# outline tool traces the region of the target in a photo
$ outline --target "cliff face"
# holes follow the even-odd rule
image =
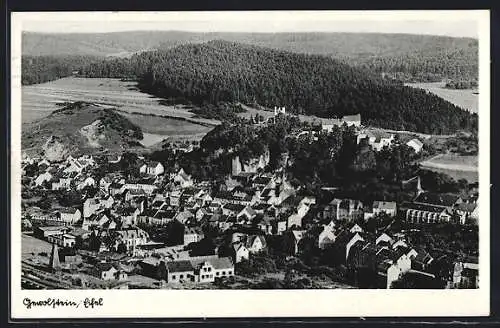
[[[240,160],[239,156],[235,156],[232,160],[232,175],[237,175],[241,173],[256,173],[259,169],[263,169],[264,167],[268,165],[270,158],[270,154],[267,150],[264,154],[259,157],[251,159],[247,163]]]

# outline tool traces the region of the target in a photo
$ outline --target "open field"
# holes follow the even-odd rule
[[[453,154],[441,154],[420,163],[423,168],[441,173],[445,173],[456,179],[466,179],[470,182],[474,182],[478,181],[478,156],[464,156]]]
[[[445,82],[435,82],[433,83],[407,83],[406,85],[411,87],[424,89],[464,109],[468,110],[472,112],[478,113],[478,95],[473,93],[473,90],[469,89],[460,90],[450,89],[445,88]]]
[[[52,248],[51,244],[45,241],[41,240],[29,235],[23,233],[21,242],[22,254],[22,259],[31,258],[40,260],[38,254],[44,252],[50,255]],[[48,257],[44,257],[44,260],[48,261]],[[35,255],[31,254],[34,253]]]
[[[214,120],[199,118],[189,111],[181,106],[167,106],[161,104],[162,99],[140,92],[136,87],[136,82],[124,82],[117,79],[97,79],[69,77],[41,84],[22,87],[22,123],[28,123],[46,116],[54,110],[60,108],[56,103],[78,101],[87,101],[115,107],[131,121],[141,127],[146,136],[143,143],[147,146],[151,145],[162,140],[164,136],[177,140],[178,139],[199,140],[219,122]],[[154,115],[156,116],[141,115],[137,113]]]

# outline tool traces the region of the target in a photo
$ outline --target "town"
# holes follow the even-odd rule
[[[442,193],[426,190],[420,175],[395,178],[409,198],[403,200],[390,196],[367,202],[359,197],[346,197],[339,186],[324,186],[313,190],[297,184],[288,174],[292,159],[285,154],[279,164],[270,169],[270,151],[265,147],[255,157],[248,158],[223,150],[231,156],[231,164],[222,183],[196,177],[180,162],[156,160],[149,153],[84,154],[68,156],[61,161],[49,161],[46,157],[23,154],[22,199],[23,287],[32,289],[77,288],[112,289],[131,288],[209,289],[222,288],[245,289],[302,288],[478,288],[478,246],[456,245],[464,234],[478,232],[478,189],[468,185],[467,193]],[[299,125],[286,137],[297,139],[305,138],[312,143],[341,129],[350,129],[355,132],[354,147],[366,147],[375,154],[403,144],[416,156],[423,152],[424,142],[416,137],[404,142],[394,133],[365,128],[360,114],[321,121],[318,129],[310,124]],[[254,116],[243,124],[255,129],[263,129],[291,117],[284,107],[275,107],[269,118]],[[201,145],[189,144],[169,150],[182,156],[196,151]]]

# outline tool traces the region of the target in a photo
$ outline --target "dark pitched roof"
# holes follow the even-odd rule
[[[113,268],[115,268],[112,263],[106,262],[103,263],[101,262],[95,264],[95,267],[99,272],[108,271]]]
[[[252,236],[248,236],[246,245],[247,247],[251,247],[255,241],[256,239],[260,239],[263,246],[264,247],[268,246],[267,245],[265,237],[261,235],[250,235]]]
[[[269,177],[258,177],[253,180],[254,185],[255,184],[266,185],[271,181],[271,178]]]
[[[401,205],[406,209],[410,209],[422,211],[439,213],[443,212],[444,208],[442,207],[431,205],[426,204],[410,203],[405,203]]]
[[[184,232],[185,235],[190,234],[195,234],[202,235],[203,233],[202,229],[199,227],[188,227],[190,228],[186,228]]]
[[[193,271],[194,269],[190,261],[184,260],[180,260],[182,261],[177,261],[167,262],[166,265],[169,273]]]
[[[449,207],[454,205],[460,197],[458,195],[450,194],[440,194],[436,193],[424,192],[417,196],[417,198],[413,201],[416,203],[431,204],[429,205],[440,206]]]
[[[223,208],[229,210],[234,211],[239,213],[240,212],[245,208],[245,205],[240,204],[236,204],[228,203],[223,206]]]
[[[477,204],[473,203],[459,203],[461,204],[457,204],[455,208],[458,210],[467,212],[472,213],[475,209],[477,206]]]

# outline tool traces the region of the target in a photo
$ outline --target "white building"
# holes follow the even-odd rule
[[[415,153],[419,153],[422,149],[423,147],[423,143],[419,140],[415,138],[406,143],[406,145],[414,149]]]
[[[357,136],[357,144],[360,144],[365,139],[369,145],[376,151],[380,151],[385,147],[390,147],[395,138],[394,134],[388,133],[384,131],[380,130],[367,130],[360,132]]]
[[[140,173],[149,175],[156,176],[160,175],[164,173],[164,166],[159,162],[152,162],[147,164],[143,164],[139,169]]]

